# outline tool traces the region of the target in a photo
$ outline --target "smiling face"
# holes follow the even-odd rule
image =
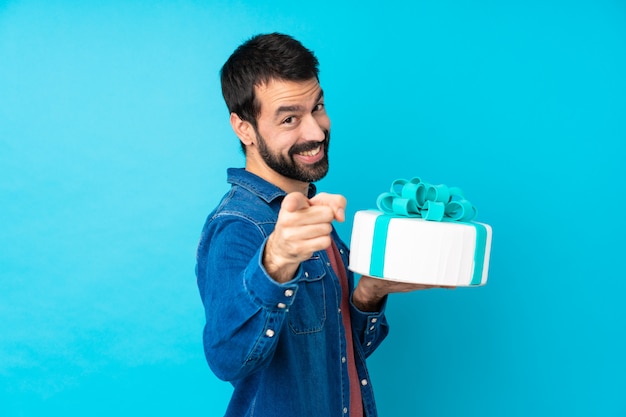
[[[327,130],[324,142],[308,142],[294,145],[286,155],[271,150],[266,140],[257,132],[257,139],[259,153],[265,164],[279,174],[286,178],[308,183],[317,181],[323,178],[328,171],[329,166],[328,159],[329,132]]]
[[[257,118],[257,126],[242,121],[235,116],[235,122],[239,124],[240,131],[233,125],[240,138],[246,146],[246,169],[287,191],[306,191],[308,184],[324,177],[328,170],[328,150],[330,134],[330,120],[325,110],[323,92],[317,80],[313,79],[307,81],[299,82],[279,80],[272,80],[264,85],[255,87],[256,98],[260,104],[261,111]],[[233,114],[230,121],[233,123]]]

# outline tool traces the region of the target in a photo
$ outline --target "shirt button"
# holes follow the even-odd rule
[[[342,255],[344,253],[343,249],[339,249],[339,251]]]
[[[283,309],[286,308],[286,304],[282,303],[278,303],[277,306],[279,309]]]
[[[267,329],[265,333],[266,336],[270,338],[272,338],[275,334],[275,332],[271,329]]]
[[[346,414],[348,413],[348,411],[347,407],[344,407],[343,409],[343,413]]]
[[[373,331],[375,328],[375,326],[372,326],[368,329],[371,331]]]
[[[345,363],[346,361],[346,357],[342,357],[341,360],[342,363]]]
[[[294,291],[291,289],[287,289],[286,291],[285,289],[284,295],[287,297],[292,297],[294,295]]]
[[[368,383],[369,382],[365,379],[363,379],[362,378],[361,383],[362,386],[366,386]]]
[[[326,266],[329,266],[330,268],[331,264],[330,262],[325,263],[328,265]]]
[[[376,318],[372,318],[371,321],[371,323],[375,323],[379,320]]]
[[[368,347],[372,345],[372,342],[370,341],[368,342],[367,342],[366,346],[368,346]]]
[[[341,308],[339,308],[338,311],[339,315],[341,312]]]
[[[307,277],[309,277],[309,273],[305,271],[304,273],[305,277],[309,278]]]

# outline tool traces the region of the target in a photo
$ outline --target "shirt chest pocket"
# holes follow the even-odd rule
[[[304,334],[320,332],[323,329],[326,318],[326,290],[326,271],[323,260],[319,256],[315,255],[313,257],[302,263],[303,273],[295,299],[289,310],[288,317],[289,326],[292,332],[296,334]]]

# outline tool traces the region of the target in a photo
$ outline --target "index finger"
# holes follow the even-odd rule
[[[310,203],[308,198],[303,194],[299,192],[293,192],[286,195],[283,200],[281,204],[281,208],[289,212],[295,212],[302,209],[310,207]]]

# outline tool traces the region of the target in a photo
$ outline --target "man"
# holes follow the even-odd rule
[[[199,290],[205,309],[204,347],[208,364],[218,377],[232,383],[234,391],[225,416],[370,417],[377,415],[372,388],[365,361],[387,335],[388,327],[384,312],[387,293],[426,288],[422,286],[389,282],[363,276],[354,289],[354,275],[347,269],[348,249],[331,225],[333,221],[344,221],[346,201],[341,195],[317,194],[313,183],[327,175],[330,122],[324,106],[324,95],[318,79],[318,62],[313,53],[289,36],[275,33],[253,37],[235,50],[221,70],[222,91],[230,114],[230,122],[246,156],[245,169],[228,169],[228,182],[233,186],[208,218],[202,232],[197,255],[197,275]]]

